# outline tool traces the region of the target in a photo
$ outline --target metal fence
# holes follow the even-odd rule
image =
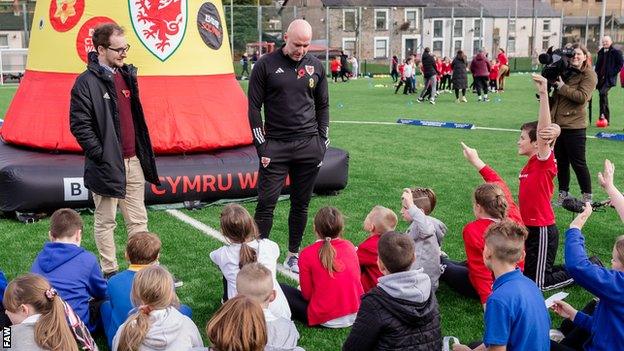
[[[19,82],[25,71],[28,49],[0,49],[0,85],[13,82]]]

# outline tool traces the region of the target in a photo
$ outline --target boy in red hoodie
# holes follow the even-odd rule
[[[335,57],[335,59],[331,61],[330,66],[332,74],[332,79],[336,82],[340,72],[341,68],[340,58],[339,57]]]
[[[498,78],[500,66],[496,58],[491,61],[491,70],[489,76],[489,90],[492,92],[497,92],[498,90]]]
[[[377,285],[378,280],[383,274],[379,269],[377,262],[378,258],[378,243],[381,235],[389,231],[395,230],[398,219],[396,214],[391,210],[382,206],[375,206],[367,216],[364,222],[364,230],[370,233],[370,236],[358,246],[357,254],[359,261],[361,272],[361,281],[365,293]]]

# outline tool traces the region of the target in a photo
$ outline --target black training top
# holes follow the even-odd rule
[[[248,92],[249,107],[248,112],[249,121],[253,135],[254,143],[257,147],[264,143],[265,137],[272,139],[293,140],[308,136],[317,135],[324,139],[328,139],[329,117],[329,103],[327,82],[323,65],[317,58],[311,55],[306,55],[298,62],[291,59],[280,49],[262,56],[255,65],[250,77]],[[264,127],[260,110],[264,104],[265,123]]]

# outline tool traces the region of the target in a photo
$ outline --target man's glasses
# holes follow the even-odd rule
[[[127,47],[121,48],[115,48],[107,47],[108,50],[114,51],[118,53],[119,54],[127,53],[130,49],[130,45],[125,46]]]

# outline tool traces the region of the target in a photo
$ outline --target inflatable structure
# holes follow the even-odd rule
[[[157,161],[163,187],[146,187],[147,204],[198,200],[207,201],[255,194],[255,181],[246,180],[253,177],[258,166],[255,151],[250,145],[252,140],[247,118],[247,100],[234,75],[223,8],[220,0],[41,0],[36,3],[25,75],[7,111],[0,135],[6,144],[0,146],[0,211],[35,211],[63,207],[83,207],[90,204],[90,193],[82,186],[83,156],[76,155],[82,151],[69,129],[70,91],[76,77],[86,69],[87,53],[94,50],[91,38],[94,29],[99,23],[114,22],[123,27],[130,47],[126,61],[138,67],[140,95]],[[317,191],[340,190],[346,186],[348,161],[346,152],[332,148],[327,153],[317,184]]]

